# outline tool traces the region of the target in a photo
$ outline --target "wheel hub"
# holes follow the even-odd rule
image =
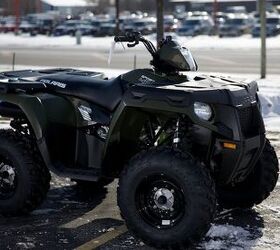
[[[173,210],[174,200],[174,196],[172,190],[170,190],[165,188],[161,188],[157,190],[154,195],[154,201],[157,207],[158,208],[162,210]]]
[[[1,163],[0,166],[0,185],[7,184],[11,186],[15,185],[14,184],[15,176],[15,172],[13,168],[13,167],[10,166],[3,163]]]
[[[13,195],[16,189],[16,173],[13,167],[3,162],[0,165],[0,199],[7,199]]]
[[[136,195],[136,205],[140,215],[147,223],[154,227],[158,229],[167,228],[171,228],[178,223],[184,215],[185,211],[185,207],[184,194],[179,184],[173,179],[161,173],[157,173],[159,174],[154,174],[147,177],[141,181],[137,188]]]

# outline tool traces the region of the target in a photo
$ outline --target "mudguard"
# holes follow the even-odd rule
[[[45,133],[47,122],[46,115],[44,111],[44,107],[40,99],[36,96],[32,95],[22,94],[17,93],[15,94],[0,94],[0,97],[1,103],[5,103],[12,104],[18,107],[24,114],[30,123],[34,132],[35,136],[38,141],[42,139]],[[1,108],[0,110],[0,116],[1,114]]]
[[[49,134],[55,132],[51,135],[57,140],[60,140],[61,130],[56,130],[56,125],[63,127],[67,126],[71,127],[75,127],[76,123],[76,113],[71,102],[65,98],[45,93],[28,95],[27,93],[11,93],[1,94],[0,92],[0,115],[4,115],[1,109],[1,104],[9,105],[14,108],[17,112],[21,111],[23,115],[30,124],[35,136],[39,151],[40,151],[45,163],[50,170],[61,176],[79,177],[79,173],[71,173],[67,172],[61,167],[55,166],[52,160],[52,154],[50,150],[52,149],[52,143],[49,139]],[[67,147],[68,142],[63,142]],[[9,117],[13,118],[12,113]]]

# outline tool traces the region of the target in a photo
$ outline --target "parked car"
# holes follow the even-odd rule
[[[114,20],[112,20],[105,22],[101,23],[99,29],[95,35],[101,37],[109,36],[113,36],[115,34],[116,28],[116,24]]]
[[[4,22],[3,20],[0,20],[0,33],[3,32]]]
[[[89,21],[73,20],[68,20],[63,24],[56,27],[53,33],[55,36],[70,35],[75,35],[77,30],[80,30],[83,36],[84,35],[91,35],[92,33],[92,26],[90,22]]]
[[[217,12],[215,16],[215,22],[217,26],[218,27],[219,27],[225,23],[228,18],[228,14],[223,12]]]
[[[247,12],[247,10],[245,6],[228,6],[230,7],[226,7],[228,8],[226,9],[228,13],[242,14],[246,14]]]
[[[2,27],[4,33],[13,32],[17,31],[16,30],[16,22],[12,20],[7,20],[9,21],[5,21]]]
[[[269,37],[275,36],[280,34],[280,17],[278,14],[277,16],[273,16],[267,17],[266,26],[266,36]],[[260,21],[258,21],[256,25],[252,28],[252,36],[255,37],[260,37],[261,29]]]
[[[99,30],[102,23],[102,21],[98,19],[94,19],[90,21],[91,25],[91,35],[96,36]]]
[[[225,22],[220,28],[219,31],[219,35],[220,37],[231,36],[240,36],[244,34],[249,33],[251,28],[250,25],[250,21],[247,15],[229,15],[229,17]]]
[[[164,28],[165,32],[175,32],[178,28],[178,19],[174,18],[174,16],[172,15],[166,15],[168,16],[164,16]]]
[[[178,28],[177,33],[180,36],[192,36],[201,35],[203,34],[208,35],[212,34],[214,28],[214,24],[213,19],[207,16],[200,16],[198,17],[190,17],[184,21],[182,23],[180,28]]]
[[[27,21],[22,21],[19,26],[19,32],[22,33],[28,33],[32,34],[30,33],[34,34],[37,30],[37,29],[36,25],[32,24]]]
[[[125,29],[125,32],[130,32],[135,31],[139,32],[144,35],[148,35],[156,32],[156,19],[154,18],[145,18],[143,19],[135,19],[130,25],[126,25],[124,29]]]
[[[47,35],[52,34],[54,29],[57,25],[62,17],[56,12],[49,12],[45,13],[36,13],[30,14],[26,16],[26,21],[36,26],[37,30],[37,33]]]

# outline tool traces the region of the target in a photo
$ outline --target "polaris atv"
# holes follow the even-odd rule
[[[152,69],[138,69],[128,72],[113,79],[108,79],[101,73],[67,69],[27,70],[0,73],[0,115],[10,118],[11,130],[0,130],[0,212],[7,217],[29,213],[40,205],[49,189],[50,171],[60,176],[69,177],[80,185],[93,183],[92,188],[110,183],[114,178],[119,178],[118,197],[118,204],[129,229],[148,244],[161,248],[178,248],[188,246],[202,238],[208,231],[214,218],[217,204],[225,208],[250,208],[266,199],[274,188],[278,178],[278,161],[274,150],[265,136],[265,129],[260,110],[260,104],[257,93],[258,88],[255,82],[249,84],[228,78],[202,75],[191,78],[181,72],[186,71],[197,71],[197,65],[189,50],[168,37],[162,41],[158,49],[138,33],[115,37],[115,42],[126,42],[130,48],[143,43],[152,56]]]

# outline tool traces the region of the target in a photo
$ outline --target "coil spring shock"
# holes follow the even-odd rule
[[[192,147],[192,143],[190,133],[189,127],[190,129],[190,122],[185,118],[187,117],[181,116],[183,117],[178,117],[176,121],[175,130],[173,139],[173,143],[174,147],[178,148],[183,151],[190,151]]]

